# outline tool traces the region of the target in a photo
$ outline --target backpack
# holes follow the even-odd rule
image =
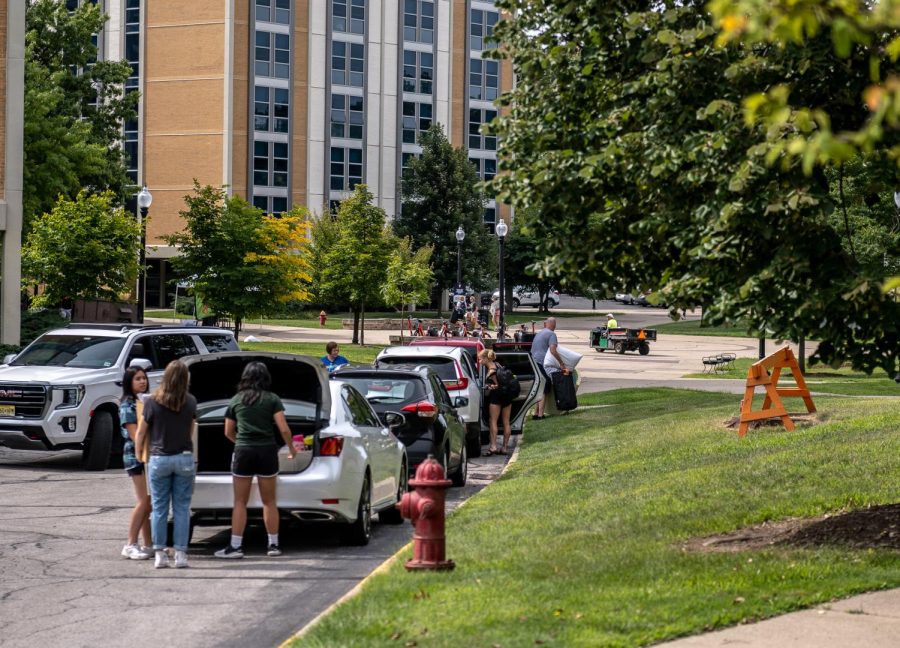
[[[498,385],[496,393],[506,400],[511,400],[519,396],[521,390],[519,381],[509,369],[497,363],[496,368],[496,374]]]

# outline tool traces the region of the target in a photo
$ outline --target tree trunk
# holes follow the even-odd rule
[[[403,343],[403,337],[404,327],[403,316],[405,304],[401,304],[400,313],[400,338],[401,346]]]
[[[359,344],[359,309],[353,306],[352,310],[354,318],[353,333],[351,344]]]
[[[235,337],[238,338],[242,325],[242,318],[238,316],[234,316],[234,329]]]
[[[364,340],[365,326],[365,309],[364,300],[361,300],[360,308],[361,314],[360,339],[360,345],[364,346],[365,344]]]

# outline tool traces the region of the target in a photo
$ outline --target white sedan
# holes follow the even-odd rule
[[[378,513],[380,522],[399,523],[403,521],[395,505],[407,489],[407,459],[404,446],[380,420],[364,397],[351,385],[337,380],[331,381],[318,359],[288,354],[257,352],[231,352],[205,356],[192,356],[185,359],[191,375],[191,391],[198,400],[198,437],[195,446],[197,474],[192,502],[192,525],[224,525],[230,523],[233,494],[230,468],[233,445],[224,435],[224,413],[245,365],[254,360],[266,364],[272,376],[273,390],[283,400],[287,420],[297,442],[305,448],[292,461],[283,449],[279,454],[279,475],[277,479],[277,504],[282,515],[304,521],[334,522],[343,526],[343,540],[349,544],[364,545],[370,540],[372,513]],[[262,508],[257,489],[252,489],[247,513],[252,517],[260,517]],[[278,442],[279,435],[273,428],[273,441]],[[396,413],[398,423],[404,419]]]

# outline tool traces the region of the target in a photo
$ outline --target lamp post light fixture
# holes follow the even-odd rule
[[[143,323],[144,319],[146,268],[146,226],[145,222],[152,202],[152,195],[144,185],[137,196],[137,201],[139,209],[140,242],[139,257],[138,291],[137,298],[137,315],[139,323]]]
[[[504,259],[505,253],[504,247],[505,243],[505,238],[509,229],[507,223],[501,218],[495,228],[499,243],[499,327],[497,337],[497,341],[502,341],[505,336],[505,309],[504,305],[505,293]]]
[[[462,270],[461,265],[461,247],[465,237],[465,232],[461,224],[456,231],[455,235],[457,242],[457,269],[456,286],[458,289],[463,287],[461,275]]]

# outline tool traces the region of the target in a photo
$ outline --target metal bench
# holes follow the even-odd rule
[[[727,371],[733,367],[733,363],[736,358],[735,354],[731,353],[724,353],[702,358],[703,368],[703,373],[716,373],[720,371]]]

